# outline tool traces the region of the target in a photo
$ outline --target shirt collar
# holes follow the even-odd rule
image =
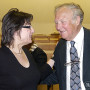
[[[84,36],[84,30],[82,26],[79,32],[75,38],[72,40],[75,41],[76,45],[78,43],[82,43]],[[69,46],[70,42],[71,41],[67,41],[67,45]]]
[[[84,34],[84,30],[82,26],[79,32],[75,38],[72,40],[76,42],[74,43],[78,43],[83,41]]]

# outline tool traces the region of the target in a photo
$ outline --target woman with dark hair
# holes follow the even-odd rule
[[[32,56],[28,50],[24,48],[21,48],[25,45],[32,43],[32,35],[34,32],[34,30],[32,26],[31,27],[31,22],[33,18],[33,16],[34,15],[23,12],[21,12],[17,9],[16,8],[12,9],[3,17],[2,22],[2,41],[1,39],[2,47],[0,49],[0,90],[36,90],[38,84],[41,78],[42,79],[43,79],[51,73],[52,73],[52,67],[54,63],[54,61],[50,59],[47,63],[43,65],[41,72],[38,69],[35,62],[34,61]]]

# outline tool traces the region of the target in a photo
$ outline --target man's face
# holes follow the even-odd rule
[[[76,24],[76,20],[73,19],[73,12],[71,10],[64,7],[64,8],[59,9],[56,13],[55,16],[55,22],[57,31],[59,32],[61,37],[64,39],[69,41],[73,39],[76,35],[78,31],[77,30],[78,25]]]

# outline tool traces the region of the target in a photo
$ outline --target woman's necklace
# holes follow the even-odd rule
[[[19,55],[23,53],[23,51],[19,52],[11,51],[14,53]]]
[[[22,49],[17,51],[13,48],[10,48],[10,49],[14,54],[18,55],[22,55],[23,54],[23,50]]]

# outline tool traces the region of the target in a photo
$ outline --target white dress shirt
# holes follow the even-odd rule
[[[83,69],[82,71],[83,67],[83,51],[84,43],[83,45],[84,41],[84,33],[83,26],[80,31],[76,37],[75,37],[73,41],[75,41],[75,47],[77,50],[78,56],[80,59],[80,74],[81,86],[82,90],[85,90],[85,87],[83,83]],[[70,90],[70,75],[71,65],[67,65],[66,70],[67,70],[66,73],[66,90]],[[67,52],[66,53],[67,57],[66,60],[67,58],[67,63],[71,62],[70,57],[70,50],[71,44],[70,46],[70,41],[67,41]]]

